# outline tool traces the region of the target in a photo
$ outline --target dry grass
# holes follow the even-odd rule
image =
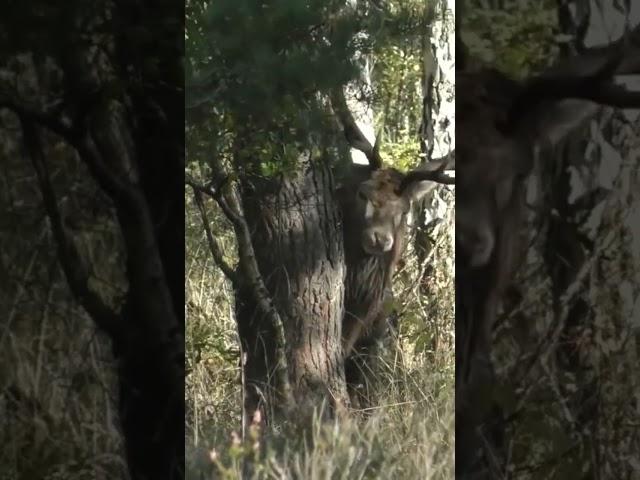
[[[300,436],[283,425],[265,434],[262,442],[257,442],[251,431],[243,442],[239,437],[241,422],[241,399],[237,341],[233,318],[231,291],[207,255],[201,237],[187,245],[187,296],[187,364],[189,371],[186,384],[187,418],[187,479],[219,478],[229,480],[288,479],[448,479],[454,477],[454,420],[453,261],[453,217],[451,212],[432,236],[435,245],[429,256],[421,266],[411,248],[405,256],[405,267],[396,277],[394,288],[401,317],[399,338],[394,347],[383,355],[379,383],[383,392],[379,406],[364,418],[356,413],[347,421],[322,423],[316,414],[310,432]],[[418,281],[428,263],[436,267],[427,286]],[[452,192],[444,192],[447,201],[452,201]],[[197,228],[197,217],[190,225]]]
[[[122,439],[117,427],[117,414],[115,404],[115,380],[111,353],[106,342],[96,336],[90,321],[71,304],[65,307],[66,320],[56,309],[64,306],[64,302],[49,304],[43,303],[38,311],[35,305],[23,306],[20,313],[9,313],[5,327],[12,323],[11,329],[2,329],[0,353],[0,440],[4,446],[0,450],[0,479],[96,479],[127,478],[126,466],[122,454]]]
[[[0,142],[6,148],[0,158],[5,166],[2,173],[10,189],[0,189],[0,224],[12,227],[0,229],[0,310],[0,439],[0,479],[60,479],[64,478],[100,480],[128,478],[117,417],[114,363],[108,341],[97,333],[91,319],[72,297],[57,258],[56,245],[43,209],[33,170],[24,158],[20,145],[9,130],[0,128]],[[94,213],[77,207],[76,203],[103,205],[103,197],[96,197],[96,187],[86,180],[88,175],[83,168],[73,169],[65,159],[63,170],[53,169],[52,177],[60,197],[60,207],[65,217],[77,230],[74,238],[89,266],[95,267],[95,287],[105,296],[112,294],[121,283],[114,273],[119,264],[118,229]]]
[[[202,383],[209,386],[215,404],[210,404],[211,414],[198,420],[191,430],[187,451],[188,478],[263,479],[306,479],[310,480],[331,478],[356,479],[448,479],[453,477],[453,433],[454,420],[452,371],[434,371],[433,365],[417,362],[411,370],[402,364],[386,365],[384,377],[381,381],[386,391],[379,406],[364,420],[356,416],[341,423],[323,423],[314,419],[311,436],[306,441],[291,435],[288,431],[268,432],[264,443],[256,445],[250,433],[244,444],[238,440],[239,412],[239,398],[236,385],[224,381],[225,375],[218,376],[220,383]],[[195,394],[204,397],[207,391],[201,390]],[[210,462],[212,452],[216,458],[215,463]],[[252,470],[250,474],[245,471],[248,464]]]

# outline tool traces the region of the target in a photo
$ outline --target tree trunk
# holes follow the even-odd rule
[[[117,348],[119,391],[119,413],[122,431],[124,436],[127,461],[132,480],[170,479],[175,480],[184,479],[184,372],[183,368],[184,356],[183,338],[176,327],[175,333],[160,327],[145,329],[133,326],[149,313],[149,304],[155,300],[145,291],[135,293],[132,289],[122,320],[133,325],[125,339]]]
[[[344,263],[340,216],[334,198],[332,176],[326,163],[301,159],[301,164],[295,173],[270,179],[250,177],[243,179],[242,194],[245,216],[252,230],[252,240],[259,269],[282,320],[285,332],[285,349],[294,399],[302,414],[311,414],[312,410],[326,400],[330,407],[347,404],[341,345],[341,324],[343,315]],[[236,315],[242,344],[245,379],[245,415],[251,415],[257,409],[271,417],[282,413],[271,379],[275,365],[275,333],[255,307],[250,295],[243,290],[236,292]]]
[[[454,132],[455,110],[452,93],[455,86],[453,62],[456,58],[452,54],[454,47],[454,26],[448,19],[449,12],[446,0],[441,0],[433,7],[435,20],[424,35],[421,46],[422,54],[422,117],[419,134],[421,152],[424,162],[447,155],[454,147]],[[438,267],[432,262],[428,262],[433,248],[434,229],[442,219],[442,208],[443,200],[449,200],[443,187],[438,187],[415,208],[416,224],[414,246],[419,265],[424,266],[419,278],[420,292],[425,298],[434,298],[433,279]],[[435,352],[439,349],[439,334],[434,332],[430,349]],[[436,318],[442,314],[435,304],[430,313]]]
[[[79,146],[79,153],[96,180],[111,197],[114,203],[127,257],[126,272],[129,284],[125,304],[113,323],[114,328],[108,330],[119,365],[119,411],[129,469],[132,480],[184,479],[184,319],[183,314],[184,292],[176,292],[177,276],[183,279],[183,274],[174,268],[176,256],[182,256],[183,250],[170,252],[160,246],[175,243],[175,237],[158,217],[154,217],[151,205],[161,204],[154,191],[145,191],[135,177],[148,175],[147,164],[140,158],[148,150],[144,144],[131,141],[134,134],[128,126],[134,122],[115,107],[118,102],[94,110],[90,129]],[[175,209],[175,190],[171,176],[156,175],[156,183],[165,180],[167,194],[162,197],[167,209]],[[179,144],[180,138],[166,136]],[[104,165],[109,165],[112,170],[102,171]],[[118,175],[119,168],[128,174]],[[96,324],[102,323],[93,313]],[[128,162],[132,163],[130,171],[126,169]],[[173,164],[180,163],[173,157]]]

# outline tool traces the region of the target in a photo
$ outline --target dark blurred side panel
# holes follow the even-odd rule
[[[0,478],[184,479],[184,73],[184,3],[173,0],[157,2],[85,1],[4,2],[0,24]]]
[[[640,346],[640,191],[638,187],[640,132],[640,3],[630,2],[615,6],[588,1],[550,2],[523,1],[478,2],[457,2],[456,133],[457,180],[456,187],[456,478],[558,479],[563,478],[640,478],[637,454],[640,449],[640,381],[636,371]]]

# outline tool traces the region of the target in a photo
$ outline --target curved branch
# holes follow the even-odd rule
[[[187,180],[186,182],[192,187],[194,194],[194,198],[200,212],[201,218],[207,239],[209,248],[215,263],[236,288],[239,286],[239,280],[235,271],[225,260],[219,245],[211,231],[210,225],[202,197],[203,191],[207,188],[203,186],[198,186]]]
[[[284,324],[265,285],[259,269],[252,243],[250,229],[245,219],[240,213],[240,205],[234,191],[230,191],[223,202],[219,192],[216,196],[221,207],[234,213],[227,216],[233,224],[237,235],[240,264],[247,278],[253,295],[260,308],[270,319],[275,328],[277,340],[276,356],[280,365],[277,375],[279,384],[283,391],[284,398],[288,405],[292,404],[293,399],[291,386],[289,380],[289,369],[285,351],[286,339],[284,331]]]
[[[286,339],[283,321],[265,284],[259,269],[251,237],[251,231],[242,213],[242,208],[236,194],[231,185],[227,186],[227,191],[223,193],[223,188],[213,188],[213,182],[206,187],[234,228],[238,246],[239,268],[243,275],[242,284],[247,287],[260,311],[264,313],[273,326],[276,333],[276,357],[279,365],[276,371],[277,384],[281,388],[286,407],[293,405],[293,396],[292,389],[289,379],[289,369],[285,351]],[[224,172],[221,165],[214,159],[212,163],[215,171],[216,178],[221,178],[223,185],[228,182],[228,176]]]
[[[118,315],[104,303],[100,297],[89,287],[89,275],[83,263],[80,255],[67,234],[58,208],[57,201],[44,156],[41,139],[33,120],[23,115],[19,115],[22,127],[24,144],[37,175],[45,209],[49,218],[52,231],[58,247],[58,257],[70,288],[73,294],[93,319],[98,327],[104,331],[112,338],[118,338],[122,334],[123,326]]]

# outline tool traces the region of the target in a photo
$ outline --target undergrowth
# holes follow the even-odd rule
[[[194,235],[188,248],[187,310],[186,455],[187,478],[191,480],[220,479],[228,480],[413,479],[448,479],[454,476],[454,431],[453,240],[453,210],[430,234],[430,252],[419,262],[413,239],[404,257],[404,265],[395,276],[396,309],[400,314],[399,334],[392,347],[382,354],[378,383],[381,394],[378,406],[366,412],[354,411],[344,420],[321,421],[320,412],[314,412],[311,428],[303,434],[285,425],[277,425],[259,433],[255,425],[248,426],[244,440],[241,434],[241,377],[237,339],[233,316],[233,295],[227,283],[206,253],[203,238]],[[440,194],[448,202],[453,202],[453,192],[444,191]]]

